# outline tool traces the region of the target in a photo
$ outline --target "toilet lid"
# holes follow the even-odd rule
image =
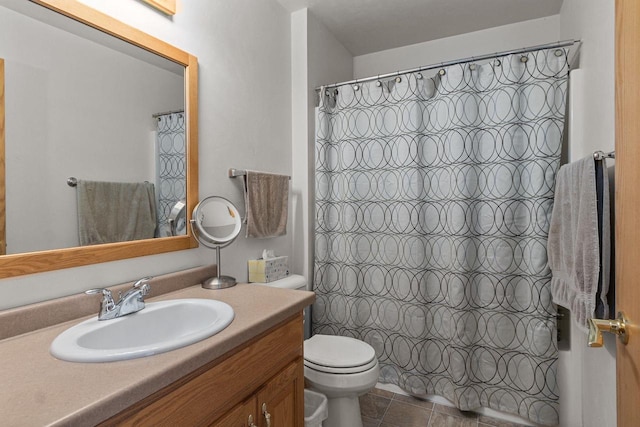
[[[349,337],[322,335],[315,335],[304,342],[304,358],[307,366],[320,370],[329,371],[335,371],[330,368],[338,368],[338,370],[348,368],[362,368],[367,369],[366,366],[373,366],[377,361],[375,357],[375,350],[368,344],[362,341]],[[331,369],[320,369],[323,367]]]

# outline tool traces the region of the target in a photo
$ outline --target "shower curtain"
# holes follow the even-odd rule
[[[177,202],[186,200],[186,162],[185,125],[185,115],[181,112],[163,114],[157,117],[156,150],[156,165],[157,199],[158,237],[172,236],[168,222],[171,211]],[[186,234],[186,229],[182,229],[179,234]]]
[[[361,83],[323,91],[316,115],[316,211],[314,284],[317,299],[312,312],[313,333],[353,336],[374,346],[381,367],[380,382],[396,384],[413,396],[442,395],[462,410],[486,407],[518,415],[541,424],[558,424],[556,313],[550,295],[546,248],[556,173],[560,164],[568,73],[567,50],[555,49],[503,57],[484,64],[460,64],[438,70],[432,78],[415,72],[384,82]]]

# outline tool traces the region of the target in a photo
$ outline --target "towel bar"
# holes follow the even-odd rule
[[[77,187],[78,181],[76,177],[69,177],[66,182],[67,182],[67,185],[71,187]],[[149,183],[149,181],[144,181],[144,183]]]
[[[228,170],[228,174],[229,178],[235,178],[241,176],[245,176],[247,172],[246,170],[231,168]],[[289,180],[291,180],[291,178],[289,175]]]
[[[614,151],[607,153],[606,153],[602,151],[595,151],[593,154],[594,161],[595,160],[602,160],[605,158],[611,158],[615,159],[615,151]]]

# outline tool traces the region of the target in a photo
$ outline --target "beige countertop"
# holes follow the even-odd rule
[[[49,354],[49,347],[54,338],[63,331],[84,319],[78,319],[0,340],[0,424],[8,426],[79,425],[93,425],[108,418],[211,361],[216,359],[295,314],[314,301],[315,295],[311,292],[284,289],[248,284],[240,284],[232,288],[214,291],[203,289],[198,285],[161,295],[148,301],[184,298],[200,298],[221,300],[232,306],[236,315],[230,326],[212,337],[183,348],[149,357],[109,363],[75,363],[58,360]]]

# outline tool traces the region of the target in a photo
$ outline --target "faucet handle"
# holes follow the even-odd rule
[[[148,282],[154,277],[149,276],[140,279],[134,283],[133,288],[137,289],[139,288],[140,289],[143,296],[145,296],[149,293],[150,289],[150,286]]]
[[[109,289],[103,288],[93,288],[95,289],[90,289],[85,291],[85,294],[89,295],[92,294],[97,294],[101,293],[102,294],[106,297],[111,296],[111,292]]]
[[[105,305],[106,310],[110,310],[115,307],[115,303],[113,299],[112,294],[110,290],[105,288],[96,288],[85,291],[85,294],[89,295],[94,294],[102,294],[103,296],[102,304]]]

